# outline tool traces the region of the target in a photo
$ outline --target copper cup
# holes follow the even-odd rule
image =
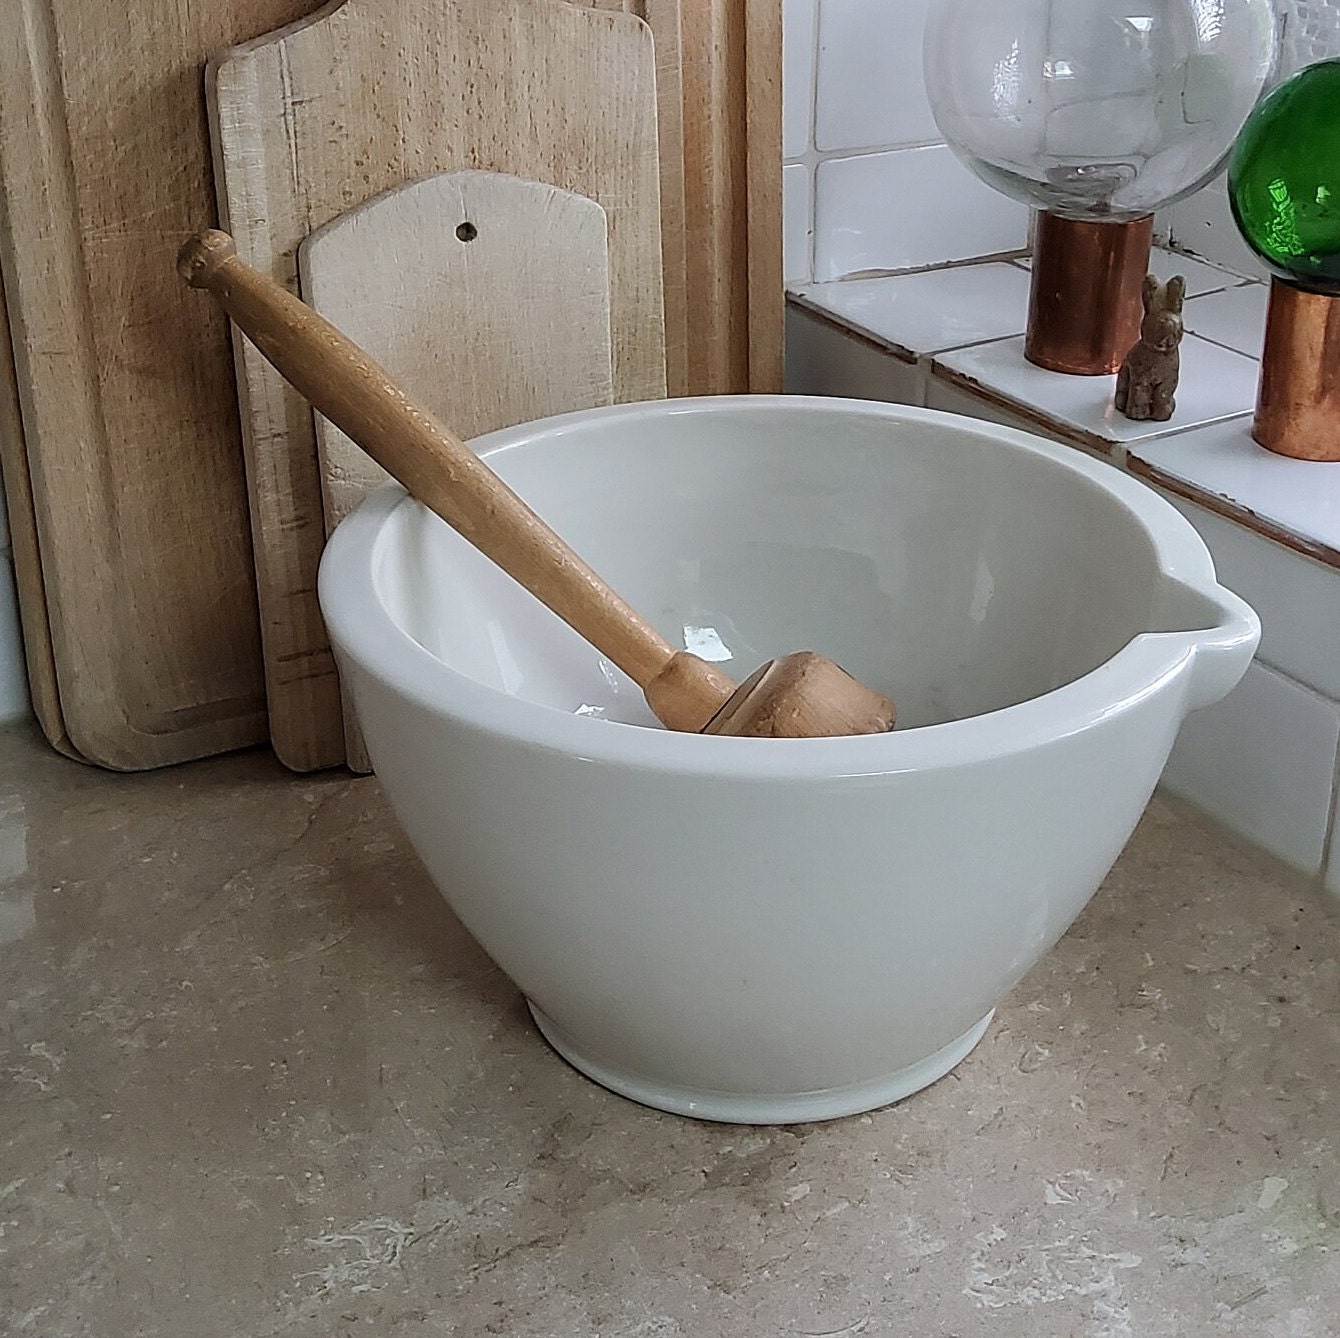
[[[1024,351],[1027,360],[1050,370],[1075,375],[1106,375],[1115,373],[1139,337],[1142,314],[1141,287],[1147,272],[1153,233],[1153,215],[1127,222],[1082,222],[1043,212],[1037,215],[1028,323]]]
[[[1340,461],[1340,298],[1309,292],[1275,278],[1272,283],[1253,436],[1259,444],[1279,454],[1311,461]]]

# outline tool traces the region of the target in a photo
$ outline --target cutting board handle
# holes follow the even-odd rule
[[[229,234],[207,228],[186,241],[178,256],[178,272],[189,285],[210,291],[257,348],[308,401],[419,499],[637,682],[658,718],[672,730],[699,731],[729,697],[736,685],[716,667],[671,645],[634,611],[447,427],[415,403],[378,363],[308,305],[241,259]]]

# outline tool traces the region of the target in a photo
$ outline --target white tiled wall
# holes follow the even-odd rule
[[[855,274],[905,271],[1023,248],[1027,239],[1028,211],[981,183],[944,145],[929,111],[921,68],[922,34],[930,0],[784,0],[784,157],[795,181],[786,191],[787,235],[810,243],[787,245],[786,279],[789,284],[840,279]]]
[[[786,315],[786,383],[789,393],[920,405],[924,381],[919,361],[906,361],[856,335],[839,330],[820,317],[789,304]]]
[[[783,157],[788,162],[802,160],[812,142],[815,98],[815,61],[818,16],[815,0],[783,0]]]
[[[1337,749],[1340,744],[1340,708],[1259,662],[1252,665],[1240,685],[1223,701],[1186,719],[1162,782],[1266,850],[1308,874],[1316,875],[1322,865],[1331,807]]]
[[[818,34],[820,56],[816,91],[815,146],[820,152],[849,152],[897,145],[938,142],[940,138],[925,95],[922,73],[921,33],[931,0],[900,0],[896,3],[870,3],[866,0],[820,0]]]
[[[1232,219],[1227,195],[1226,178],[1221,176],[1201,191],[1161,212],[1156,219],[1157,231],[1168,238],[1171,245],[1253,277],[1266,277],[1264,267],[1242,240]]]
[[[1023,244],[1026,211],[990,191],[946,152],[909,159],[910,151],[942,142],[929,110],[921,69],[922,31],[931,0],[784,0],[784,156],[788,165],[801,169],[809,189],[790,186],[786,198],[789,233],[806,236],[810,245],[787,248],[787,283],[836,280],[854,272],[899,270],[1007,251]],[[1158,227],[1174,244],[1253,277],[1263,272],[1233,227],[1222,174],[1204,191],[1163,211]],[[1283,33],[1280,78],[1311,61],[1340,53],[1340,0],[1276,0]],[[940,241],[926,219],[956,223]]]
[[[784,268],[787,275],[807,274],[812,267],[811,254],[813,231],[813,212],[811,200],[811,174],[803,164],[789,163],[783,167],[784,229]]]
[[[1164,494],[1194,524],[1212,553],[1219,579],[1252,603],[1262,617],[1263,636],[1258,659],[1241,685],[1224,701],[1191,716],[1182,730],[1163,783],[1304,873],[1315,874],[1321,870],[1336,800],[1335,780],[1340,749],[1340,573],[1189,502]],[[1340,872],[1340,852],[1332,852],[1332,865]]]
[[[1253,276],[1264,275],[1264,269],[1242,241],[1232,220],[1227,196],[1225,176],[1221,175],[1205,189],[1164,211],[1158,220],[1159,228],[1177,246]],[[1340,0],[1275,0],[1281,26],[1281,54],[1276,78],[1282,78],[1317,60],[1340,55]]]
[[[1259,659],[1292,680],[1334,703],[1340,703],[1340,578],[1335,569],[1294,552],[1191,502],[1163,493],[1194,524],[1211,551],[1220,580],[1265,613]]]
[[[826,159],[817,165],[814,214],[815,280],[822,282],[860,273],[919,269],[1023,247],[1027,234],[1027,211],[970,175],[945,144],[936,144]],[[943,202],[944,212],[928,207],[928,201]]]

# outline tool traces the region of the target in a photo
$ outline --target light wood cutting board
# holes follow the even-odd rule
[[[594,200],[503,174],[466,171],[437,174],[397,188],[337,218],[304,241],[299,253],[302,297],[389,371],[413,398],[467,440],[491,431],[555,414],[611,404],[613,397],[606,215]],[[341,431],[318,414],[316,423],[329,528],[390,477]],[[348,765],[357,772],[370,769],[361,735],[346,702],[345,727]]]
[[[183,290],[171,263],[178,242],[213,213],[200,74],[208,54],[311,11],[311,0],[141,0],[120,7],[97,0],[13,0],[0,27],[0,246],[22,417],[22,434],[2,434],[34,705],[55,746],[110,767],[138,770],[259,741],[266,731],[244,480],[225,324],[215,311]]]
[[[656,105],[659,154],[664,321],[668,394],[678,396],[699,393],[689,380],[689,307],[686,215],[684,74],[681,0],[572,0],[599,9],[616,10],[636,16],[648,25],[653,35],[656,66]]]
[[[213,65],[209,84],[221,212],[243,258],[293,289],[297,247],[304,237],[351,207],[404,181],[451,168],[482,168],[547,182],[598,201],[608,214],[614,389],[617,400],[655,399],[666,393],[654,56],[650,30],[634,16],[536,0],[341,0],[302,23],[229,52]],[[315,577],[325,530],[311,413],[254,350],[239,339],[235,347],[249,479],[272,741],[281,760],[300,771],[343,761],[344,742],[335,671],[315,598]]]
[[[497,172],[464,171],[435,174],[384,193],[322,227],[300,246],[301,296],[387,369],[410,394],[466,440],[518,423],[613,402],[606,212],[595,201],[548,185]],[[315,424],[326,492],[325,511],[330,530],[389,476],[340,431],[319,415]]]
[[[782,389],[784,305],[782,217],[782,0],[583,0],[598,7],[633,13],[650,25],[656,46],[668,383],[670,394],[775,393]]]

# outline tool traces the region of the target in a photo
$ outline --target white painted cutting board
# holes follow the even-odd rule
[[[583,196],[505,174],[465,171],[437,174],[394,189],[341,216],[306,239],[299,251],[301,296],[381,364],[411,395],[465,439],[549,415],[613,402],[606,215],[599,204]],[[389,476],[341,432],[318,415],[317,428],[328,531]]]
[[[414,399],[466,439],[549,415],[610,404],[613,398],[606,215],[600,205],[585,197],[508,175],[468,171],[434,175],[395,189],[339,217],[306,239],[299,252],[302,297],[389,371]],[[316,432],[322,467],[326,522],[330,529],[389,476],[340,430],[318,414]],[[369,769],[361,735],[345,702],[346,761],[356,772]]]
[[[650,29],[633,15],[537,0],[341,0],[301,24],[225,53],[212,67],[209,85],[221,214],[244,259],[294,288],[297,247],[304,237],[359,203],[405,181],[449,169],[481,168],[550,183],[598,201],[607,212],[614,395],[620,401],[661,397],[666,392],[654,51]],[[239,339],[236,348],[272,739],[280,759],[299,771],[336,764],[345,756],[336,675],[316,601],[315,578],[325,531],[312,414],[253,349]]]

